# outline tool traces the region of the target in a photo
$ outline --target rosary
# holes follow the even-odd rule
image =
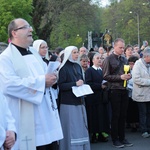
[[[52,96],[50,89],[49,88],[49,92],[51,101],[51,106],[53,110],[53,111],[58,109],[57,106],[55,107]]]

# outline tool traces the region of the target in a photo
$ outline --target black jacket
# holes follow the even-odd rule
[[[102,100],[102,90],[101,86],[102,88],[103,74],[101,69],[99,72],[92,67],[91,67],[87,69],[85,73],[85,80],[86,84],[90,85],[90,86],[92,89],[94,93],[86,96],[86,104],[94,105],[97,104],[104,102]]]
[[[83,77],[81,68],[79,64],[77,63],[73,63],[69,61],[67,61],[64,66],[60,69],[59,74],[58,84],[60,92],[59,95],[60,93],[60,104],[76,105],[80,105],[82,104],[81,99],[81,97],[77,97],[73,94],[72,89],[73,86],[76,86],[76,82],[80,79],[84,80],[83,79]]]
[[[125,82],[121,79],[121,75],[125,73],[124,70],[124,65],[127,65],[127,59],[123,56],[119,56],[119,57],[113,53],[114,54],[109,55],[111,56],[106,57],[106,58],[103,63],[103,76],[104,80],[107,80],[110,84],[110,88],[113,89],[125,89],[125,87],[123,87],[123,82]]]

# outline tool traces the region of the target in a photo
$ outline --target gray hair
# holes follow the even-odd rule
[[[99,55],[100,57],[100,53],[96,52],[95,53],[92,60],[96,58],[95,57]]]
[[[12,20],[8,26],[8,35],[11,40],[13,38],[12,33],[12,32],[16,27],[17,29],[16,21],[15,23],[16,19],[15,19],[13,20]]]
[[[25,20],[22,18],[18,18],[14,19],[9,23],[8,28],[8,35],[11,40],[13,38],[12,31],[16,29],[17,28],[17,24],[16,21],[19,20]]]
[[[80,56],[80,62],[83,58],[84,59],[88,60],[89,59],[87,55],[85,54],[84,54]]]
[[[125,42],[122,38],[117,38],[116,40],[115,38],[114,45],[118,44],[118,42],[126,43]]]
[[[143,57],[148,56],[150,55],[150,46],[149,46],[145,48],[142,53],[143,55]]]

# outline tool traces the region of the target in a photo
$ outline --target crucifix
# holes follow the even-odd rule
[[[31,141],[33,139],[28,139],[27,135],[25,138],[26,139],[21,140],[23,141],[27,142],[26,143],[27,150],[29,150],[28,147],[28,141]]]

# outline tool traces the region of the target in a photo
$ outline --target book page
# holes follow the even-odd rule
[[[74,86],[72,87],[72,91],[76,97],[80,97],[86,95],[94,93],[93,92],[90,86],[86,84],[81,85],[83,86]]]

